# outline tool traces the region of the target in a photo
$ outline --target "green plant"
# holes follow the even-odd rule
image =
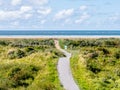
[[[89,57],[90,59],[94,59],[94,58],[98,57],[99,54],[95,51],[91,53],[89,53]]]
[[[120,88],[120,72],[119,68],[120,60],[120,49],[119,51],[120,45],[120,39],[107,38],[109,39],[103,38],[105,39],[78,39],[64,40],[64,43],[69,43],[68,48],[69,49],[71,49],[71,52],[75,52],[72,54],[71,61],[71,67],[73,75],[76,81],[82,90],[119,90]],[[70,48],[72,45],[72,49]],[[100,45],[98,44],[99,42],[100,44]],[[77,52],[79,53],[74,53]],[[80,48],[79,46],[80,44]]]
[[[15,49],[17,50],[12,50],[8,51],[8,54],[7,55],[10,59],[21,58],[25,56],[25,52],[19,49]]]
[[[87,61],[87,66],[88,70],[92,71],[94,73],[99,73],[101,71],[101,67],[100,67],[99,63],[96,63],[98,62],[93,60],[88,62]]]
[[[120,49],[118,52],[117,50],[114,54],[114,56],[117,60],[118,59],[120,58]]]

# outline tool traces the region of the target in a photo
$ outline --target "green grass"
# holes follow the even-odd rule
[[[95,86],[93,86],[90,78],[89,77],[91,73],[88,73],[90,72],[86,70],[85,66],[85,62],[84,62],[82,57],[80,60],[81,54],[80,56],[78,52],[75,53],[75,51],[72,55],[71,62],[70,62],[73,75],[75,79],[75,80],[79,86],[80,89],[83,90],[93,90],[93,87]]]
[[[17,59],[10,61],[12,60],[7,60],[3,62],[0,63],[0,78],[1,76],[0,81],[1,79],[0,86],[2,88],[15,89],[16,87],[16,90],[20,88],[24,88],[25,90],[25,88],[29,90],[53,90],[55,89],[62,90],[62,86],[61,88],[60,83],[58,79],[58,76],[56,68],[57,59],[53,59],[51,54],[45,55],[47,54],[35,53],[27,57],[21,59]],[[29,84],[25,86],[24,86],[25,84]],[[20,69],[18,72],[17,69]],[[4,83],[6,84],[3,84]],[[18,85],[15,85],[16,84]],[[49,89],[46,89],[47,88]]]
[[[72,73],[74,77],[76,82],[82,90],[120,90],[120,49],[119,51],[120,45],[120,39],[92,39],[80,39],[74,40],[76,39],[70,40],[66,39],[68,40],[61,40],[61,43],[66,44],[67,44],[70,52],[72,53],[71,62],[70,61],[71,65]],[[99,45],[97,45],[96,42],[98,43],[102,43]]]
[[[113,55],[115,51],[118,50],[114,48],[110,48],[108,49],[113,52],[111,52],[112,55],[108,56],[103,56],[101,53],[97,58],[93,59],[87,59],[90,57],[85,57],[83,54],[84,50],[83,52],[81,51],[77,53],[73,53],[71,60],[71,66],[73,75],[80,88],[83,90],[119,90],[120,88],[120,59],[115,59]],[[101,70],[97,72],[94,70],[97,70],[99,69]],[[90,65],[90,66],[88,69],[88,65]],[[86,50],[89,50],[87,47]],[[82,49],[85,50],[85,49],[86,48]]]
[[[58,51],[52,46],[40,48],[38,47],[40,46],[32,46],[32,48],[26,48],[31,46],[19,47],[11,46],[10,44],[8,45],[0,45],[0,90],[64,90],[58,78],[57,65],[58,59],[60,56],[64,56],[63,54]],[[26,54],[22,57],[9,58],[8,53],[11,50],[16,52],[12,54],[16,56],[16,55],[18,56],[22,54],[15,51],[19,49],[23,51]],[[10,40],[8,41],[13,41],[11,40]],[[16,42],[15,40],[14,44]],[[40,39],[39,42],[40,44]],[[47,46],[47,42],[46,45]],[[33,50],[34,48],[34,52]],[[33,52],[30,52],[31,51]]]

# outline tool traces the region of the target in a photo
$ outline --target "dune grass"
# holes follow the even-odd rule
[[[120,39],[116,39],[110,38],[108,39],[84,39],[72,40],[66,39],[68,40],[62,40],[61,43],[66,44],[67,44],[68,48],[68,50],[72,53],[71,62],[71,66],[72,72],[76,82],[82,90],[120,90],[120,48]]]
[[[20,43],[19,44],[18,46],[17,43],[21,41],[23,44],[22,40],[15,40],[14,42],[15,44],[13,44],[13,40],[9,40],[10,44],[6,45],[1,43],[0,48],[0,90],[63,90],[63,88],[58,78],[57,66],[58,58],[61,56],[63,56],[63,54],[56,50],[53,45],[50,45],[50,44],[46,42],[49,42],[49,40],[46,41],[42,47],[42,45],[39,46],[38,44],[33,46],[27,46]],[[14,55],[14,57],[12,58],[8,55]],[[41,41],[42,40],[39,40],[39,44]],[[51,41],[50,42],[54,43],[54,42],[50,40]],[[5,43],[7,41],[5,40],[4,40]],[[30,41],[31,42],[35,40]],[[28,41],[27,41],[28,43],[30,42]],[[12,46],[11,44],[12,41]],[[42,43],[43,44],[43,40]],[[3,43],[3,40],[2,42]]]

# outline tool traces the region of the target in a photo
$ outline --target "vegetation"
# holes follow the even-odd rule
[[[58,75],[56,67],[57,63],[59,57],[63,57],[64,56],[62,53],[55,49],[54,42],[52,39],[4,39],[0,40],[0,90],[63,90],[63,88],[58,79]],[[120,39],[109,38],[104,38],[100,39],[61,39],[60,42],[61,47],[64,48],[64,44],[68,46],[68,50],[72,53],[71,63],[71,67],[73,75],[77,83],[81,89],[82,90],[120,90]]]
[[[58,79],[58,75],[56,67],[57,63],[59,57],[64,56],[62,53],[55,49],[54,42],[52,39],[12,39],[4,39],[0,40],[0,90],[63,90],[63,88],[60,84],[59,80]]]
[[[68,47],[68,51],[69,49],[72,54],[71,63],[72,72],[75,79],[78,85],[80,86],[81,90],[120,90],[120,48],[120,39],[109,38],[103,39],[68,39],[60,40],[62,46],[63,45],[67,45]]]

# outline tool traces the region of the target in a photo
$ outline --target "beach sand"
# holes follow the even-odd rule
[[[61,36],[63,35],[59,36],[55,35],[57,36],[53,35],[55,36],[33,36],[27,35],[29,36],[22,36],[24,35],[20,36],[14,36],[16,35],[12,36],[0,36],[1,39],[6,38],[10,38],[8,39],[13,38],[27,38],[25,39],[29,38],[27,39],[32,38],[55,38],[59,39],[64,38],[120,38],[120,36],[96,36],[98,35],[94,36],[96,35],[92,36],[73,36],[67,35],[69,36]]]

